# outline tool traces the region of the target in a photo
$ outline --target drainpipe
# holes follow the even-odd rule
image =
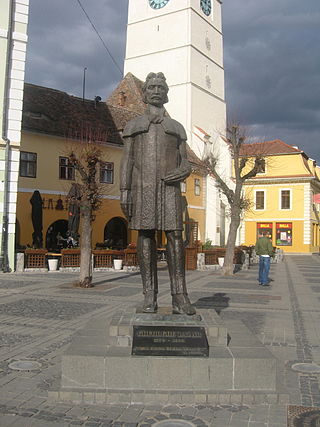
[[[10,272],[8,253],[8,233],[9,219],[8,205],[10,158],[11,149],[10,145],[10,141],[7,136],[8,128],[8,108],[9,100],[10,80],[10,76],[12,53],[12,34],[14,18],[14,0],[10,0],[9,11],[8,33],[7,40],[7,57],[5,77],[4,99],[3,106],[3,119],[2,138],[5,143],[5,161],[4,180],[3,207],[2,230],[0,262],[0,267],[3,272]]]

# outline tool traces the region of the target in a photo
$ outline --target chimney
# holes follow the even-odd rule
[[[94,101],[94,107],[96,110],[97,106],[98,105],[102,98],[99,96],[95,96]]]

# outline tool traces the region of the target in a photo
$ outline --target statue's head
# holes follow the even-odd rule
[[[144,83],[142,88],[143,94],[143,100],[145,103],[160,107],[164,104],[168,102],[168,96],[167,96],[169,89],[164,74],[161,72],[157,73],[149,73]]]

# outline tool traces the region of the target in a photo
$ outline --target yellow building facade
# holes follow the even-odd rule
[[[126,122],[139,113],[139,106],[127,108],[115,104],[116,96],[112,98],[113,102],[109,104],[95,100],[83,100],[53,89],[27,84],[25,88],[25,96],[20,154],[20,163],[18,187],[16,234],[16,247],[22,249],[33,245],[33,227],[31,215],[31,199],[35,191],[39,191],[42,199],[43,247],[49,249],[60,249],[57,240],[61,238],[60,248],[64,246],[67,238],[69,209],[67,196],[73,184],[78,181],[77,172],[68,166],[68,157],[71,151],[81,153],[85,144],[79,136],[79,126],[97,130],[96,145],[101,152],[98,176],[101,198],[101,206],[95,213],[92,237],[93,248],[100,246],[115,248],[122,248],[131,243],[136,243],[137,232],[128,228],[127,223],[120,206],[119,172],[123,148],[121,133]],[[193,170],[192,174],[181,187],[186,206],[185,211],[186,238],[192,243],[205,235],[205,174],[201,162],[189,148],[188,155]],[[165,245],[164,236],[158,235],[158,246]],[[52,246],[52,237],[55,241]]]
[[[30,200],[35,190],[40,192],[43,202],[43,237],[45,242],[48,229],[56,222],[61,221],[60,233],[65,237],[68,219],[68,208],[67,195],[73,183],[77,181],[77,173],[73,179],[61,179],[59,162],[69,154],[68,149],[81,149],[81,143],[58,138],[22,132],[21,153],[33,153],[37,155],[36,178],[19,176],[17,220],[18,227],[17,242],[20,246],[32,245],[32,235],[33,229],[31,219],[31,207]],[[101,206],[95,217],[92,237],[94,244],[104,241],[104,231],[109,220],[116,217],[123,218],[119,202],[119,167],[122,151],[121,147],[100,146],[102,160],[114,166],[112,183],[101,183]],[[58,199],[62,200],[63,210],[58,203]]]
[[[245,196],[250,202],[251,208],[246,212],[240,229],[241,243],[247,245],[253,245],[263,230],[267,231],[269,236],[272,240],[273,245],[289,253],[311,253],[319,251],[320,237],[319,204],[314,202],[314,196],[320,193],[320,170],[315,161],[311,159],[302,151],[279,140],[261,143],[245,144],[241,156],[253,159],[257,155],[262,156],[265,160],[264,168],[257,176],[245,182],[244,189]]]

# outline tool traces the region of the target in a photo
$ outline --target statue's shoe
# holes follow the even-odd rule
[[[186,294],[176,294],[172,296],[172,313],[175,314],[183,314],[192,315],[196,314],[196,310],[195,309],[191,304],[190,300]]]
[[[157,302],[157,298],[154,292],[147,292],[145,295],[144,303],[142,309],[143,313],[156,313],[158,308]]]

